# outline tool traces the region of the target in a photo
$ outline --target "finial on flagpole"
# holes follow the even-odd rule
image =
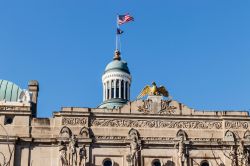
[[[118,49],[117,48],[115,51],[113,60],[121,60],[120,54],[121,55],[120,51]]]

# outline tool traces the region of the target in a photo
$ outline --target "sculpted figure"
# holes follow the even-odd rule
[[[67,155],[67,148],[65,144],[63,144],[65,143],[61,141],[59,147],[59,158],[61,165],[62,166],[68,166]]]
[[[231,161],[231,166],[237,166],[237,156],[234,146],[231,146],[231,149],[229,154]]]
[[[77,153],[76,149],[77,145],[77,141],[75,135],[72,135],[72,136],[69,143],[70,155],[70,162],[71,166],[77,166]]]
[[[79,151],[79,155],[80,159],[79,166],[86,166],[87,152],[84,144],[83,144]],[[83,165],[82,163],[83,160]]]
[[[138,153],[141,149],[141,147],[139,143],[138,144],[138,140],[136,136],[137,135],[133,135],[131,136],[132,140],[130,144],[130,153],[132,164],[133,166],[137,166],[138,160]]]
[[[249,161],[250,153],[249,155],[249,150],[247,148],[245,158],[245,162],[244,160],[246,166],[249,166],[250,162]]]
[[[248,166],[249,152],[247,150],[246,148],[245,150],[244,143],[242,140],[237,150],[238,162],[238,166]]]
[[[129,132],[128,134],[128,138],[130,139],[129,149],[129,153],[126,157],[126,159],[128,163],[129,166],[138,166],[140,162],[139,163],[140,159],[139,161],[140,156],[139,151],[141,151],[142,145],[141,147],[141,142],[139,138],[139,134],[138,131],[132,128]]]
[[[180,138],[179,143],[178,141],[175,145],[175,147],[178,147],[178,160],[179,166],[184,166],[186,159],[185,149],[184,136],[182,135],[180,135]]]

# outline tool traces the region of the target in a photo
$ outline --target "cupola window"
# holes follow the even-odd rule
[[[116,80],[116,98],[120,97],[119,96],[119,80]]]
[[[121,84],[121,98],[124,99],[124,81],[122,79]]]
[[[108,81],[107,83],[107,99],[109,99],[110,93],[110,85]]]
[[[114,98],[114,81],[112,79],[111,84],[111,98]]]

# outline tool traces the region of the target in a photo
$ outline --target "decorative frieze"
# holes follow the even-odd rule
[[[66,118],[66,117],[62,119],[62,125],[86,125],[87,121],[85,118]]]
[[[200,141],[213,142],[220,142],[223,140],[220,138],[189,138],[190,141]]]
[[[14,106],[0,106],[0,110],[15,110],[16,107]]]
[[[99,127],[126,127],[145,128],[177,128],[198,129],[221,129],[222,127],[222,122],[218,121],[178,121],[158,120],[140,120],[122,119],[96,119],[92,120],[92,126]]]
[[[176,138],[172,137],[140,137],[141,140],[145,143],[167,143],[171,142],[172,143],[176,142]],[[95,140],[106,140],[106,141],[110,140],[114,140],[129,141],[129,139],[127,137],[123,136],[95,136]],[[220,142],[223,140],[220,138],[190,138],[187,140],[192,141],[197,141],[214,142]]]
[[[98,140],[124,140],[127,138],[124,136],[95,136],[95,139]]]
[[[249,123],[246,121],[226,121],[225,124],[225,128],[228,129],[248,129]]]
[[[26,111],[30,110],[30,106],[28,105],[24,106],[0,106],[0,110],[3,111],[8,111],[12,110],[10,111],[15,110],[24,110],[24,111],[28,110]]]

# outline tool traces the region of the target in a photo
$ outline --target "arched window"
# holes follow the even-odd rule
[[[209,165],[208,161],[204,160],[205,161],[202,161],[200,165],[203,166],[209,166]]]
[[[110,82],[108,80],[107,85],[108,92],[107,99],[110,99],[111,95],[110,94]]]
[[[107,158],[109,159],[105,159],[103,162],[103,166],[113,166],[113,161],[112,163],[111,159]]]
[[[121,98],[124,99],[124,81],[122,79],[121,84]]]
[[[155,159],[154,161],[153,159],[152,166],[161,166],[161,163],[159,159]]]
[[[116,80],[116,98],[119,98],[119,80]]]
[[[111,98],[114,98],[114,80],[112,80],[111,83]]]

